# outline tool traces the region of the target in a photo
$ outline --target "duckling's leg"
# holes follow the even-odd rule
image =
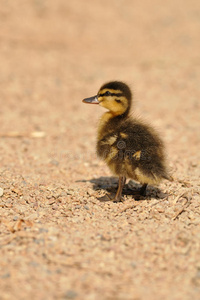
[[[114,202],[118,202],[123,201],[122,195],[122,191],[126,181],[126,177],[124,176],[120,176],[119,179],[118,189],[116,194],[113,200]]]
[[[143,184],[140,190],[140,195],[145,196],[146,196],[146,192],[147,184],[145,184],[147,183]]]

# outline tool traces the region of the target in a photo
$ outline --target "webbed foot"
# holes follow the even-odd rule
[[[139,192],[140,192],[140,195],[145,196],[146,196],[146,192],[147,184],[143,184]]]
[[[110,197],[109,193],[108,195],[107,193],[106,195],[109,199],[110,200],[114,202],[115,203],[122,202],[126,201],[125,200],[122,196],[120,197],[116,194],[114,198]]]

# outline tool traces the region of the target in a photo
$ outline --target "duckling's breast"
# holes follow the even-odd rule
[[[117,133],[113,131],[105,136],[97,142],[97,155],[105,161],[113,173],[118,176],[124,176],[132,178],[135,177],[133,172],[138,166],[138,158],[139,152],[133,150],[128,144],[128,139],[127,141],[128,135],[122,132],[117,132]]]

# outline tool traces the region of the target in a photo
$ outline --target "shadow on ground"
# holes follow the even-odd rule
[[[167,198],[168,194],[162,192],[159,188],[150,186],[147,187],[147,191],[146,196],[144,196],[140,195],[140,191],[141,185],[131,180],[128,181],[123,190],[123,195],[128,197],[128,199],[131,195],[133,199],[138,201],[139,200],[145,200],[158,199],[162,199]],[[102,202],[109,201],[113,199],[118,187],[118,179],[115,177],[106,177],[102,176],[97,178],[93,178],[89,180],[81,180],[81,182],[89,182],[93,184],[92,188],[96,191],[100,190],[104,190],[108,192],[109,193],[103,196],[104,197],[99,197],[98,200]]]

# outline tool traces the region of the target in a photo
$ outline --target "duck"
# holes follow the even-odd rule
[[[119,178],[118,188],[113,200],[115,202],[120,202],[124,200],[122,194],[127,178],[140,183],[141,187],[139,193],[144,196],[146,195],[146,190],[148,185],[158,185],[163,179],[172,180],[172,178],[168,171],[166,164],[165,149],[164,144],[159,135],[153,127],[138,118],[133,117],[131,112],[132,104],[132,91],[126,83],[119,81],[112,81],[107,83],[103,84],[96,95],[82,100],[84,103],[91,104],[96,104],[108,110],[101,116],[98,127],[96,148],[97,156],[105,162],[111,171],[113,175]]]

